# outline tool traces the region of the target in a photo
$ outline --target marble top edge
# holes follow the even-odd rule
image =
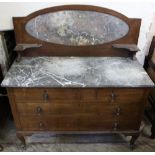
[[[146,72],[137,60],[132,60],[131,58],[115,57],[32,57],[23,57],[20,62],[14,62],[5,77],[2,83],[2,87],[12,87],[19,88],[23,87],[28,88],[41,88],[45,87],[52,88],[101,88],[119,87],[121,88],[129,87],[133,88],[134,87],[138,88],[147,87],[154,87],[154,84]]]
[[[82,87],[78,86],[62,86],[64,87],[60,86],[50,86],[52,87],[48,86],[38,86],[40,85],[36,86],[24,86],[26,87],[20,86],[12,86],[14,85],[8,86],[10,85],[4,86],[6,85],[1,84],[1,87],[12,88],[63,88],[61,89],[66,88],[76,88],[74,89],[78,88],[76,89],[80,88],[84,88],[82,89],[87,88],[91,88],[89,89],[94,88],[100,88],[98,89],[103,88],[153,88],[155,87],[154,83],[153,85],[131,85],[133,86],[129,85],[128,86],[126,85],[127,86],[123,86],[119,85],[121,86],[117,85],[111,85],[107,86],[109,85],[105,86],[107,85],[101,86],[86,86]]]

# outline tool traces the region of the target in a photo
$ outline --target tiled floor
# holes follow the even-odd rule
[[[16,151],[43,151],[60,152],[65,151],[69,152],[73,151],[75,152],[79,151],[79,152],[83,151],[86,152],[91,151],[89,152],[108,151],[130,151],[128,142],[130,139],[130,137],[125,137],[122,135],[67,135],[69,136],[63,135],[56,135],[54,136],[50,134],[42,134],[34,135],[27,137],[26,138],[27,145],[26,150],[24,150],[21,148],[19,140],[16,138],[15,129],[13,123],[14,122],[8,122],[8,127],[1,131],[0,140],[0,144],[2,144],[4,148],[3,152],[4,151],[9,152]],[[133,151],[155,151],[155,139],[153,140],[149,138],[150,132],[150,124],[146,121],[145,120],[142,126],[142,132],[140,136],[136,142],[136,147]]]

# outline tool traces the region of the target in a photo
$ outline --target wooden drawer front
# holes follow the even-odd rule
[[[18,88],[20,89],[14,89],[14,94],[16,102],[44,102],[46,103],[56,101],[73,100],[80,101],[80,100],[85,102],[89,101],[97,102],[101,101],[107,103],[134,103],[142,101],[142,100],[144,96],[144,90],[142,89],[97,89],[40,89],[33,89],[35,88],[29,89],[22,89]]]
[[[81,123],[80,127],[80,131],[111,131],[115,132],[120,131],[132,131],[139,130],[139,128],[140,126],[138,122],[134,121],[123,122],[107,121],[103,122],[101,121],[97,121],[97,123],[95,119],[90,121],[89,122],[87,118],[85,121],[84,119]]]
[[[73,100],[92,101],[96,101],[97,93],[97,89],[51,89],[41,89],[43,88],[37,89],[33,89],[35,88],[29,89],[22,89],[18,88],[20,89],[14,89],[14,93],[15,99],[17,102],[33,102],[31,101],[40,102],[51,102],[56,101]]]
[[[33,89],[14,89],[14,93],[15,99],[17,102],[46,102],[44,103],[48,102],[51,102],[55,100],[79,100],[80,98],[80,92],[76,89],[37,89],[31,88]]]
[[[119,119],[122,118],[126,120],[132,120],[136,118],[136,119],[140,119],[143,111],[143,107],[141,103],[135,103],[117,104],[113,104],[101,102],[82,102],[80,106],[80,113],[90,114],[94,114],[98,115],[107,119],[110,118],[111,120],[115,119]]]
[[[79,103],[75,102],[73,102],[69,101],[67,102],[63,101],[65,102],[60,102],[44,103],[19,103],[18,101],[17,106],[18,110],[21,115],[29,114],[34,115],[51,114],[73,114],[78,112],[80,111],[79,107],[80,109]]]
[[[43,118],[41,117],[26,116],[20,116],[20,121],[22,128],[22,129],[26,131],[27,130],[36,131],[43,130],[47,130],[47,124]],[[51,119],[52,124],[54,124],[52,121]]]
[[[101,130],[108,131],[117,131],[134,130],[138,130],[140,126],[140,121],[134,120],[133,119],[131,120],[120,119],[120,120],[113,119],[111,120],[105,117],[96,116],[90,115],[84,115],[86,116],[81,116],[79,120],[80,124],[79,122],[80,130],[83,131],[103,131]]]
[[[123,88],[125,89],[100,89],[98,90],[97,99],[103,101],[105,101],[112,104],[115,103],[121,103],[125,104],[130,103],[135,103],[139,102],[138,103],[142,101],[144,97],[144,92],[146,92],[142,89],[127,89]]]
[[[98,103],[93,103],[69,102],[55,102],[50,104],[51,103],[17,103],[17,108],[21,116],[22,115],[39,115],[56,114],[62,115],[75,114],[92,114],[99,115],[97,114],[103,115],[106,117],[110,117],[111,120],[114,116],[113,113],[115,110],[114,106],[108,106]]]
[[[20,116],[20,120],[21,124],[23,130],[32,131],[38,131],[42,130],[47,131],[115,131],[134,130],[138,130],[140,125],[140,124],[138,121],[134,120],[127,121],[121,120],[120,121],[107,119],[104,118],[96,115],[81,115],[83,116],[77,115],[63,115],[65,116],[59,115],[48,115],[43,117],[35,116],[29,116],[23,117],[25,116]]]
[[[118,119],[120,118],[129,119],[131,120],[136,118],[136,119],[140,118],[141,114],[143,109],[140,103],[129,103],[117,105],[118,104],[112,104],[100,102],[80,102],[63,101],[65,102],[61,102],[43,103],[17,103],[17,108],[20,114],[23,115],[38,115],[57,114],[63,115],[70,114],[87,114],[100,115],[100,117],[104,117],[104,118],[113,120],[114,118]]]
[[[23,130],[32,130],[37,131],[41,130],[54,131],[78,131],[78,117],[75,115],[67,115],[63,116],[57,115],[48,115],[43,117],[35,116],[29,116],[23,117],[25,116],[20,116],[21,125]]]

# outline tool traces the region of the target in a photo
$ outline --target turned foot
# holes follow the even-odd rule
[[[130,142],[130,148],[132,151],[135,147],[135,142],[139,136],[139,133],[138,133],[134,135],[133,134],[131,139]]]
[[[17,135],[16,133],[17,137],[21,142],[21,147],[22,149],[26,149],[26,144],[24,136],[21,134],[17,133]]]
[[[0,152],[4,151],[3,150],[3,146],[1,144],[0,146]]]
[[[154,139],[155,137],[155,119],[152,123],[151,134],[151,138]]]

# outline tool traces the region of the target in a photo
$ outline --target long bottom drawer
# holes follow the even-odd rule
[[[92,116],[93,115],[86,115],[82,116],[76,115],[67,115],[63,116],[57,115],[49,115],[45,116],[24,116],[20,116],[20,120],[21,124],[23,130],[34,131],[46,130],[47,131],[117,131],[134,130],[138,130],[140,125],[140,122],[138,122],[135,120],[118,120],[120,121],[112,120],[107,120],[100,117],[96,115]]]

